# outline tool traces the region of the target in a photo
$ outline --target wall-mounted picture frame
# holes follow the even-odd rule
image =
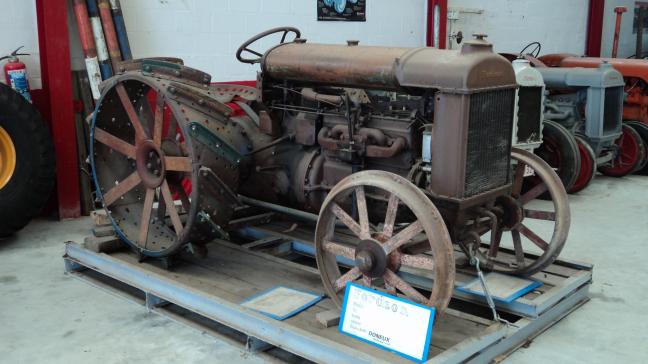
[[[366,0],[317,0],[317,17],[318,21],[353,21],[362,22],[366,21]]]

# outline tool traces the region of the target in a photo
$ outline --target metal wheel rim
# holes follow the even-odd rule
[[[11,138],[7,132],[4,128],[0,126],[0,189],[4,188],[8,184],[11,179],[15,170],[16,164],[16,152],[15,147]]]
[[[586,140],[576,134],[575,138],[578,147],[581,160],[581,168],[578,176],[574,184],[569,190],[570,193],[575,193],[580,191],[586,187],[596,175],[596,157],[593,150]]]
[[[560,179],[549,165],[539,157],[529,152],[515,148],[512,152],[512,158],[518,161],[514,175],[514,179],[512,195],[523,208],[524,219],[554,221],[554,226],[552,236],[549,243],[524,224],[524,220],[508,232],[512,235],[516,266],[506,266],[496,260],[501,237],[496,248],[492,250],[489,245],[486,252],[479,250],[480,255],[490,263],[492,270],[509,274],[526,275],[531,275],[545,268],[555,260],[565,245],[569,230],[571,219],[567,193]],[[521,191],[521,183],[517,178],[523,177],[525,165],[533,169],[543,182],[522,194]],[[523,207],[528,203],[548,191],[555,211],[547,211],[533,210]],[[543,253],[535,260],[525,257],[522,236],[542,249]],[[496,256],[490,256],[492,251]]]
[[[641,139],[636,131],[627,125],[622,125],[622,134],[615,142],[615,143],[619,149],[619,155],[607,165],[599,167],[599,170],[603,173],[610,176],[619,177],[629,174],[634,170],[639,160],[641,151],[640,148]]]
[[[357,252],[353,247],[333,253],[329,252],[338,248],[328,242],[335,241],[335,230],[336,222],[341,214],[338,209],[338,202],[354,193],[364,196],[364,192],[358,193],[360,187],[363,192],[365,187],[375,188],[390,192],[384,228],[379,232],[389,239],[380,246],[397,246],[394,250],[400,254],[400,245],[390,243],[405,238],[414,231],[420,229],[430,243],[431,256],[426,255],[422,264],[435,276],[430,296],[426,297],[419,293],[413,292],[414,288],[403,280],[398,281],[392,269],[387,269],[383,277],[386,281],[385,288],[390,293],[395,294],[397,289],[411,299],[436,308],[440,312],[444,311],[450,300],[454,284],[454,259],[451,239],[440,214],[425,194],[403,177],[388,172],[371,170],[356,173],[339,182],[330,192],[321,208],[315,234],[316,259],[324,287],[329,296],[340,309],[342,305],[341,295],[348,281],[362,280],[362,284],[371,287],[372,283],[359,269],[354,260]],[[393,223],[397,209],[390,215],[390,205],[395,204],[399,207],[399,201],[408,207],[418,220],[393,235]],[[335,256],[340,255],[352,261],[353,267],[342,277]],[[368,219],[363,223],[362,209],[358,207],[360,222],[355,222],[356,237],[362,236],[363,231],[368,232]],[[412,257],[402,253],[399,258],[401,264],[408,266],[412,264]],[[387,256],[391,259],[398,254]],[[358,202],[359,207],[363,203]]]
[[[146,188],[146,195],[142,200],[142,205],[154,204],[157,197],[158,201],[158,212],[162,200],[156,195],[162,195],[166,212],[172,220],[172,228],[167,227],[167,233],[175,235],[172,241],[165,243],[160,243],[160,247],[149,247],[151,228],[153,223],[150,219],[153,212],[148,216],[149,226],[146,232],[146,241],[142,241],[142,229],[139,229],[140,235],[136,236],[128,233],[120,225],[120,221],[110,210],[112,202],[106,200],[110,190],[102,192],[102,187],[97,172],[96,148],[95,143],[104,144],[99,139],[105,138],[105,133],[101,133],[101,129],[97,127],[97,117],[107,96],[112,95],[110,91],[115,90],[123,104],[125,102],[120,94],[125,91],[120,90],[126,82],[139,82],[152,91],[157,92],[158,98],[154,107],[159,109],[161,101],[163,107],[170,106],[172,116],[176,123],[176,129],[185,137],[186,149],[189,154],[184,161],[175,160],[174,164],[181,163],[182,172],[191,176],[192,188],[191,195],[181,200],[198,201],[198,185],[197,170],[191,163],[194,158],[191,138],[187,138],[187,133],[183,118],[171,104],[170,100],[165,96],[165,90],[152,85],[143,78],[134,76],[132,77],[123,77],[106,87],[97,103],[91,126],[90,160],[93,171],[93,177],[97,191],[97,196],[102,202],[108,214],[118,236],[129,245],[144,255],[154,257],[171,255],[189,240],[189,228],[193,223],[197,212],[195,204],[189,202],[185,222],[178,224],[179,215],[175,218],[171,218],[172,212],[171,205],[176,203],[167,176],[165,176],[164,181],[160,186],[155,188],[161,190],[151,195],[150,188]],[[136,169],[128,176],[139,175],[139,180],[125,194],[130,193],[136,187],[142,185],[141,177]],[[140,146],[140,140],[135,136],[135,150]],[[171,168],[167,164],[166,169],[172,172],[178,172]],[[164,226],[160,226],[160,237],[164,232]],[[142,213],[140,228],[146,216]],[[160,110],[152,110],[154,118]],[[127,153],[137,153],[128,147]],[[131,118],[131,128],[136,129]],[[153,141],[152,136],[144,141]],[[154,130],[159,121],[155,120]],[[175,201],[167,204],[167,199]],[[127,159],[135,160],[130,155]],[[150,130],[145,128],[150,133],[156,132]],[[117,151],[123,154],[126,150]],[[178,192],[177,186],[173,192]],[[147,97],[143,95],[141,101]],[[161,148],[155,140],[156,145]],[[183,206],[186,201],[182,201]]]

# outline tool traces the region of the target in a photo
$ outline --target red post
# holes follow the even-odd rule
[[[427,22],[426,41],[426,45],[430,47],[436,47],[440,49],[445,49],[447,40],[447,22],[448,0],[428,0],[427,5]],[[435,14],[436,9],[438,9],[439,15],[439,22],[438,26],[439,32],[438,34],[439,44],[434,44]]]
[[[613,8],[616,14],[615,32],[614,35],[612,51],[612,58],[616,58],[617,57],[618,47],[620,32],[622,16],[623,13],[627,12],[627,8],[623,6]]]
[[[73,99],[72,83],[67,18],[67,0],[36,0],[41,70],[44,99],[42,114],[49,119],[56,152],[57,174],[57,193],[60,219],[80,217],[80,201],[79,178]]]
[[[603,26],[603,21],[605,0],[590,0],[589,6],[588,23],[586,47],[585,52],[587,56],[594,57],[600,57],[601,51],[601,45]]]

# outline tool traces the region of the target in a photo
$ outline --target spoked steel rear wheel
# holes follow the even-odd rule
[[[587,187],[594,178],[597,172],[596,155],[585,136],[576,134],[575,137],[578,147],[581,161],[579,173],[575,182],[568,191],[570,193],[576,193]]]
[[[633,128],[637,132],[641,138],[645,154],[644,158],[642,162],[638,164],[634,172],[635,174],[648,175],[648,125],[637,121],[629,121],[625,123]]]
[[[577,146],[573,135],[561,125],[553,121],[545,120],[543,123],[543,144],[533,152],[539,156],[555,170],[567,190],[572,187],[576,180],[580,169],[580,160]]]
[[[480,254],[490,269],[510,274],[529,275],[536,273],[551,264],[557,258],[564,246],[568,235],[571,220],[567,194],[559,178],[550,166],[537,156],[524,150],[514,149],[512,153],[512,159],[516,164],[511,197],[502,198],[497,202],[503,209],[504,213],[501,218],[493,245],[485,243],[481,244]],[[525,191],[523,188],[525,171],[533,174],[541,181],[532,188]],[[502,254],[500,250],[504,235],[509,235],[512,254]],[[526,253],[529,247],[534,247],[537,252],[537,257]],[[536,199],[546,193],[550,194],[550,201]]]
[[[116,84],[102,98],[98,105],[92,130],[94,163],[98,189],[104,206],[125,238],[147,255],[165,255],[177,249],[180,243],[184,241],[187,234],[185,227],[194,217],[191,194],[181,184],[184,179],[194,180],[197,172],[193,169],[191,140],[186,138],[182,127],[169,112],[168,100],[163,92],[159,92],[143,82],[135,80],[124,80]]]
[[[224,229],[237,203],[235,191],[238,185],[240,158],[228,147],[233,143],[228,136],[241,137],[227,116],[228,107],[211,97],[219,97],[223,100],[230,100],[233,96],[220,89],[183,80],[175,81],[131,71],[112,79],[98,103],[91,130],[91,157],[98,197],[109,214],[119,236],[137,251],[146,256],[163,257],[175,253],[184,243],[203,244],[225,234]],[[193,71],[178,65],[180,73]]]
[[[316,257],[318,266],[326,292],[339,308],[342,304],[342,299],[347,282],[357,282],[366,286],[382,289],[389,293],[402,295],[416,302],[436,307],[441,313],[446,308],[451,297],[454,280],[454,269],[453,246],[441,215],[425,194],[404,178],[388,172],[371,170],[356,173],[342,180],[329,193],[321,209],[315,234]],[[427,296],[401,277],[400,272],[408,272],[430,279],[431,293]],[[424,242],[429,253],[412,255],[403,252],[404,246]],[[337,221],[346,227],[341,228]],[[352,217],[356,211],[357,218]]]
[[[631,127],[627,125],[622,125],[622,134],[615,142],[616,147],[617,149],[615,158],[607,164],[599,167],[598,170],[605,175],[615,177],[621,177],[633,172],[641,160],[642,144],[643,143],[639,134]]]

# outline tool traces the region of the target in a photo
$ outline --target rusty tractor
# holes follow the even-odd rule
[[[143,59],[124,63],[117,75],[104,83],[92,124],[92,163],[98,195],[120,237],[141,256],[166,257],[184,248],[204,252],[206,243],[227,236],[233,213],[241,204],[261,206],[296,218],[302,215],[317,216],[314,237],[317,264],[326,293],[340,307],[345,284],[355,281],[435,307],[441,312],[447,307],[454,287],[456,249],[488,269],[527,276],[543,269],[557,257],[566,242],[570,224],[570,213],[565,190],[552,168],[534,154],[511,146],[516,79],[511,63],[492,51],[492,46],[480,36],[456,49],[366,47],[352,41],[344,45],[312,44],[301,38],[299,29],[284,27],[266,31],[245,42],[237,52],[238,61],[261,65],[256,88],[237,85],[210,85],[211,77],[172,58]],[[279,34],[279,43],[262,54],[253,46]],[[425,289],[404,278],[403,272],[414,273],[432,283]],[[530,171],[540,182],[529,185],[524,178]],[[535,200],[542,194],[550,195],[548,201]]]

